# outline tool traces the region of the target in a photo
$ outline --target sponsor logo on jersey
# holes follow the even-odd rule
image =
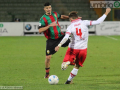
[[[57,18],[56,14],[53,15]]]

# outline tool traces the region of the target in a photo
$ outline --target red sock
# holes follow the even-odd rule
[[[50,68],[45,68],[46,72],[46,75],[49,75],[49,72]]]

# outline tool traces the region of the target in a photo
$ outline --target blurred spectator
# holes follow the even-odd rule
[[[14,22],[15,21],[16,22],[20,22],[20,19],[19,18],[15,18]]]

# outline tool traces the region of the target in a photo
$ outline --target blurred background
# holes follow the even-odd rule
[[[63,59],[66,52],[67,48],[61,48],[61,50],[52,57],[50,75],[57,75],[59,78],[59,84],[54,86],[49,85],[47,80],[43,78],[45,73],[45,67],[44,65],[45,55],[46,39],[43,34],[38,32],[39,21],[41,17],[44,13],[44,3],[49,1],[52,5],[54,11],[58,12],[59,14],[63,14],[67,15],[71,11],[78,11],[78,15],[82,17],[83,20],[96,20],[105,12],[105,8],[90,8],[90,0],[0,0],[0,87],[13,86],[21,86],[24,88],[21,90],[120,90],[120,8],[113,8],[103,23],[93,26],[89,26],[89,35],[88,47],[88,51],[87,58],[84,64],[84,67],[80,69],[79,73],[75,79],[74,77],[74,85],[66,86],[64,83],[68,77],[73,66],[69,67],[66,71],[62,71],[60,67]],[[61,27],[61,32],[66,32],[67,27],[70,23],[70,21],[63,21],[59,19],[59,23]],[[0,90],[4,90],[1,87]],[[8,88],[10,90],[14,90],[12,89]]]
[[[101,8],[93,9],[95,8],[90,8],[90,1],[98,1],[96,0],[0,0],[0,22],[11,22],[15,20],[15,18],[19,18],[21,22],[30,22],[39,21],[40,17],[44,14],[44,9],[43,11],[44,3],[46,2],[50,2],[52,5],[53,11],[57,11],[60,14],[62,14],[69,15],[67,14],[71,11],[78,11],[78,15],[82,17],[82,19],[91,20],[95,20],[99,17],[105,12],[105,8]],[[113,8],[111,12],[107,18],[106,17],[106,21],[120,21],[120,9],[116,8],[115,9]],[[97,0],[100,1],[105,1],[103,0]]]

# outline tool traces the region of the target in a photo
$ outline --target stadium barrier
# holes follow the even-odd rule
[[[23,36],[24,35],[23,28],[23,23],[22,22],[18,23],[12,22],[0,22],[0,36]]]
[[[24,35],[38,35],[43,36],[43,33],[39,33],[38,31],[38,27],[39,25],[38,24],[40,23],[36,22],[25,22],[24,25]],[[61,31],[65,32],[67,28],[70,23],[71,22],[59,22],[61,29]]]
[[[115,21],[109,22],[111,21],[106,21],[98,25],[96,25],[96,32],[95,30],[96,34],[97,35],[120,35],[120,22],[119,21]]]
[[[43,36],[43,33],[39,33],[38,30],[39,22],[0,22],[0,36],[20,36],[29,35],[33,36],[31,35],[36,35]],[[89,29],[89,33],[92,32],[94,32],[94,34],[99,35],[120,35],[120,22],[115,22],[113,21],[111,22],[106,21],[98,25],[94,26],[90,26],[88,27]],[[61,31],[66,32],[66,30],[67,28],[70,23],[71,22],[65,21],[60,21],[59,23],[61,27]]]

